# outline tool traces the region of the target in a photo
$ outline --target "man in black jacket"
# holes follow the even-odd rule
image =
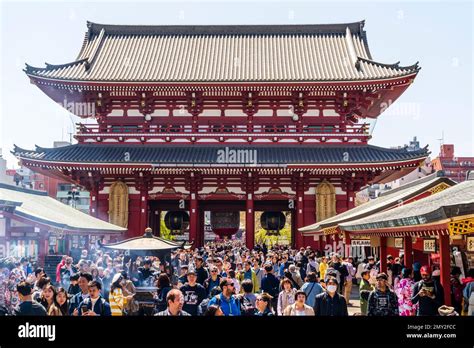
[[[20,316],[46,316],[47,314],[46,309],[42,305],[37,302],[32,300],[32,292],[33,288],[31,284],[25,281],[21,281],[17,286],[17,289],[19,296],[21,302],[18,308],[14,313],[15,315]]]
[[[195,264],[196,268],[195,269],[197,277],[197,283],[198,283],[204,286],[204,282],[209,278],[209,274],[207,270],[204,267],[204,261],[202,257],[201,256],[197,256],[196,258],[195,256]]]
[[[152,268],[152,262],[150,259],[146,259],[144,262],[143,266],[138,268],[139,280],[139,284],[143,286],[146,285],[146,284],[150,277],[152,277],[154,273],[154,271]]]
[[[347,304],[345,298],[337,292],[338,287],[338,283],[337,279],[333,277],[328,277],[326,285],[327,291],[316,296],[315,300],[314,311],[316,316],[348,316]]]
[[[382,272],[378,274],[376,278],[377,282],[376,289],[371,292],[368,298],[368,316],[399,316],[398,305],[398,300],[397,296],[388,286],[388,275]]]
[[[277,308],[279,291],[279,282],[273,273],[273,268],[271,264],[266,264],[264,268],[265,272],[265,276],[262,278],[260,290],[264,293],[268,293],[272,298],[272,307],[275,313],[277,312]]]
[[[438,316],[438,308],[444,304],[444,290],[441,284],[432,279],[430,271],[428,266],[423,266],[420,270],[422,279],[413,286],[413,296],[411,300],[413,304],[419,303],[417,312],[417,316]]]

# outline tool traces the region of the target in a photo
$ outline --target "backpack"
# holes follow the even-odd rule
[[[240,296],[239,299],[240,305],[241,315],[246,316],[254,316],[257,310],[250,300],[244,296]]]

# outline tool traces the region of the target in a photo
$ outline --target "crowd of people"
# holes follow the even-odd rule
[[[155,288],[153,314],[159,316],[348,316],[348,307],[352,306],[351,299],[358,296],[360,301],[360,315],[373,316],[394,316],[473,315],[474,303],[474,269],[461,279],[461,269],[452,267],[451,278],[452,307],[445,306],[443,288],[439,280],[439,269],[415,263],[412,269],[403,266],[403,258],[387,257],[387,272],[380,272],[380,263],[372,257],[362,260],[355,260],[351,257],[344,258],[335,253],[324,255],[308,247],[297,250],[282,246],[269,247],[259,244],[251,251],[239,241],[208,242],[204,248],[191,250],[177,249],[164,259],[151,256],[131,256],[123,253],[94,249],[91,253],[84,249],[78,261],[65,254],[57,266],[55,274],[47,274],[29,259],[0,259],[0,312],[5,315],[94,316],[143,315],[136,297],[138,287],[151,287]]]

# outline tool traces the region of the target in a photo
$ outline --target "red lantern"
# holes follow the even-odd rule
[[[239,229],[240,225],[240,214],[239,210],[234,212],[211,212],[211,225],[213,232],[221,238],[229,237],[236,233]]]

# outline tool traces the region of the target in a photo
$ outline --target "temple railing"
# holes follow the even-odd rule
[[[170,143],[178,139],[199,142],[214,139],[220,142],[230,142],[236,140],[253,141],[257,139],[267,139],[273,142],[286,141],[293,139],[298,142],[304,142],[310,140],[324,142],[366,142],[370,139],[369,128],[367,124],[350,125],[307,125],[285,124],[254,124],[249,132],[248,125],[232,124],[217,124],[207,125],[199,124],[194,127],[188,124],[165,124],[117,125],[113,124],[99,125],[91,125],[77,124],[77,133],[75,137],[80,142],[87,142],[116,141],[121,142],[138,141],[145,142],[153,140],[162,140]]]

